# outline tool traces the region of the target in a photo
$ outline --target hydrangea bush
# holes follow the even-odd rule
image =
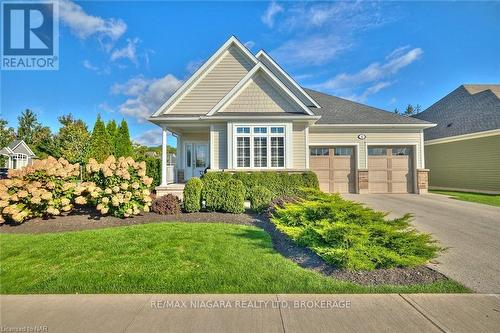
[[[87,196],[81,195],[76,198],[75,202],[79,204],[85,204],[87,201],[96,206],[97,210],[104,214],[109,214],[119,217],[126,217],[137,215],[142,211],[149,212],[152,201],[149,188],[154,180],[146,175],[146,162],[136,162],[130,157],[117,159],[113,156],[109,156],[101,165],[95,159],[90,159],[86,167],[89,178],[92,182],[87,184],[83,193],[87,193]]]
[[[20,223],[27,219],[35,217],[60,215],[64,212],[68,212],[73,209],[74,203],[74,194],[77,187],[76,183],[80,172],[80,168],[78,164],[71,164],[66,160],[61,158],[58,160],[52,157],[42,160],[37,160],[31,165],[19,170],[9,170],[9,178],[0,180],[0,223],[4,223],[5,219]]]

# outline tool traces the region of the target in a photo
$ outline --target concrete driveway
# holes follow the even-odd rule
[[[414,219],[413,223],[419,230],[433,234],[448,250],[441,255],[429,266],[472,289],[478,292],[487,293],[500,293],[500,208],[486,205],[455,200],[446,196],[434,194],[421,195],[407,194],[370,194],[364,195],[350,194],[343,196],[347,199],[364,203],[377,210],[388,211],[391,217],[399,216],[408,212],[414,214]]]

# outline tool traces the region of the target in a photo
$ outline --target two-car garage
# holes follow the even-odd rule
[[[368,193],[414,193],[414,184],[415,174],[413,146],[376,146],[368,146],[366,150],[366,159],[368,174]],[[326,192],[351,193],[357,193],[357,159],[358,157],[357,146],[316,146],[310,148],[309,168],[317,174],[321,190]]]

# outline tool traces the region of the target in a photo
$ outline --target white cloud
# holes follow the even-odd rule
[[[120,49],[115,49],[111,54],[110,58],[113,62],[119,59],[128,59],[133,63],[137,65],[138,64],[136,51],[139,41],[138,37],[133,39],[127,39],[127,45],[124,47]],[[147,58],[147,61],[149,61],[149,58]]]
[[[186,70],[187,70],[189,74],[193,74],[195,72],[202,66],[205,61],[206,60],[196,60],[194,61],[190,61],[186,66]]]
[[[271,52],[272,55],[277,59],[279,63],[304,66],[311,65],[321,65],[326,63],[343,51],[348,49],[352,46],[336,36],[321,36],[317,35],[300,39],[294,39],[287,42]]]
[[[270,52],[282,63],[288,63],[297,67],[313,65],[323,65],[332,61],[341,53],[353,48],[356,44],[356,37],[360,32],[380,26],[388,21],[387,15],[382,15],[379,3],[357,1],[321,2],[312,2],[289,3],[283,4],[282,13],[279,21],[274,22],[276,27],[275,34],[284,34],[287,38],[283,44]]]
[[[84,60],[83,62],[83,66],[87,69],[94,71],[98,71],[99,69],[98,67],[93,65],[89,60]]]
[[[135,77],[123,84],[114,84],[110,91],[115,94],[120,94],[128,97],[125,102],[120,105],[118,109],[122,114],[137,118],[139,122],[143,121],[158,109],[157,108],[167,100],[181,85],[182,81],[169,73],[163,77],[158,79],[147,79],[142,76]]]
[[[382,82],[378,82],[372,85],[365,89],[361,95],[355,95],[345,96],[345,98],[349,99],[354,101],[363,102],[371,95],[378,93],[381,90],[391,85],[392,83],[393,82],[383,81]]]
[[[273,1],[272,1],[264,13],[261,17],[262,22],[269,27],[272,28],[274,24],[274,20],[276,15],[284,11],[284,8],[279,4]]]
[[[107,102],[103,102],[98,105],[99,109],[100,109],[108,113],[114,113],[115,111]]]
[[[153,129],[142,132],[141,134],[133,139],[133,141],[146,146],[158,146],[162,144],[162,133],[161,129],[157,128],[159,129]]]
[[[353,74],[343,73],[337,75],[332,79],[318,85],[320,87],[326,89],[333,90],[352,89],[361,85],[369,83],[377,82],[398,73],[401,69],[421,58],[423,51],[421,48],[415,48],[405,52],[398,49],[394,50],[399,52],[391,52],[384,63],[376,62],[372,63],[365,68]]]
[[[256,43],[255,42],[250,40],[251,41],[248,41],[243,44],[246,48],[250,50],[254,47]]]
[[[80,5],[68,0],[59,0],[59,14],[62,22],[67,25],[76,36],[81,39],[85,39],[91,36],[96,36],[105,45],[110,42],[112,43],[118,39],[125,33],[127,26],[125,22],[121,19],[109,18],[105,19],[100,17],[87,14]]]

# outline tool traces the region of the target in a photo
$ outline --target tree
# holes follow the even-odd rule
[[[117,131],[116,148],[116,156],[119,157],[123,156],[125,157],[132,156],[133,152],[132,145],[130,138],[127,122],[123,119],[120,124]]]
[[[11,127],[7,127],[7,123],[8,124],[6,120],[0,118],[0,149],[7,146],[8,145],[15,139],[15,133],[13,128]],[[5,156],[1,155],[0,156],[0,167],[3,167],[6,163],[7,158]]]
[[[418,103],[415,108],[415,114],[417,114],[421,112],[421,107]]]
[[[398,108],[395,108],[393,112],[396,114],[400,114],[400,112]]]
[[[18,118],[17,139],[25,141],[39,158],[44,158],[49,155],[53,155],[53,149],[54,149],[52,133],[49,127],[43,126],[39,123],[36,115],[31,109],[26,109]]]
[[[117,139],[118,129],[115,120],[112,120],[107,123],[106,128],[107,131],[110,136],[112,142],[113,154],[113,155],[118,156],[117,151]]]
[[[404,113],[406,116],[410,116],[414,114],[415,114],[415,110],[413,106],[414,105],[408,104],[406,108]]]
[[[10,144],[15,138],[15,133],[13,128],[11,127],[7,127],[8,122],[5,120],[0,118],[0,149]]]
[[[55,155],[57,157],[62,157],[73,163],[85,163],[87,158],[90,144],[90,134],[84,121],[80,119],[76,119],[70,114],[59,117],[58,119],[62,126],[59,130],[58,134],[54,137]]]
[[[100,115],[98,115],[92,133],[90,140],[90,146],[89,151],[88,158],[93,158],[101,163],[109,156],[113,153],[112,148],[112,142],[110,137],[107,131],[104,123],[101,119]]]

